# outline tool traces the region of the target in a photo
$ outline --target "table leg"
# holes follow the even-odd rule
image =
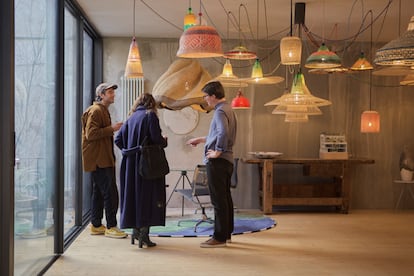
[[[263,165],[262,176],[262,187],[263,199],[262,197],[263,205],[263,212],[266,214],[271,214],[272,212],[273,188],[273,161],[271,160],[265,160]]]

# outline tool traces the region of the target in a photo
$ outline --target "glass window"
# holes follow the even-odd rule
[[[56,112],[55,96],[56,86],[56,24],[56,1],[36,0],[15,0],[15,120],[16,142],[15,191],[15,230],[14,255],[15,270],[14,275],[35,275],[47,264],[54,255],[54,222],[53,218],[54,208],[55,181],[57,168],[56,156],[56,138],[57,130],[53,127],[57,119],[55,116]]]
[[[65,235],[75,225],[76,203],[76,187],[78,183],[78,173],[79,163],[78,148],[80,137],[79,130],[78,132],[80,122],[77,105],[79,92],[78,91],[78,59],[79,54],[78,43],[78,22],[74,16],[65,8],[65,16],[64,27],[65,31],[64,48],[65,49],[64,60],[65,65],[64,68],[64,223]]]
[[[83,38],[83,100],[82,111],[86,110],[92,102],[93,88],[93,67],[92,69],[93,61],[93,40],[86,31],[84,31]],[[90,209],[91,205],[91,193],[92,188],[91,181],[91,175],[89,172],[88,174],[84,173],[83,176],[83,186],[82,193],[83,197],[82,204],[82,213],[84,217]]]

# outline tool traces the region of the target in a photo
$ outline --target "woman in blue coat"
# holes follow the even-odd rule
[[[133,228],[133,233],[130,240],[133,245],[136,238],[139,242],[139,249],[144,245],[151,247],[157,245],[150,240],[148,235],[150,226],[164,226],[166,214],[166,194],[165,177],[157,179],[144,179],[138,172],[138,162],[140,157],[139,146],[147,135],[151,144],[158,144],[165,148],[167,145],[167,137],[162,136],[155,100],[151,94],[144,93],[136,100],[129,113],[129,116],[118,133],[115,139],[115,143],[119,149],[121,149],[123,155],[120,172],[120,224],[121,228]]]

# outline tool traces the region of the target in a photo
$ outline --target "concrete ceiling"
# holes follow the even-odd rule
[[[357,33],[361,25],[363,16],[372,9],[374,19],[373,38],[374,42],[388,42],[404,32],[407,28],[410,17],[414,15],[414,0],[407,0],[302,0],[306,5],[305,24],[318,40],[342,40],[351,38]],[[216,28],[222,38],[239,39],[274,39],[278,40],[289,33],[290,25],[291,1],[287,0],[203,0],[202,5],[203,17],[208,23]],[[182,32],[183,20],[185,14],[190,3],[196,15],[200,10],[200,1],[176,0],[135,0],[135,33],[136,37],[161,38],[179,38]],[[133,14],[134,0],[77,0],[87,17],[103,37],[130,37],[134,34],[133,23]],[[356,39],[370,41],[370,28],[368,28]],[[371,19],[369,15],[363,26],[369,25]],[[241,32],[239,33],[237,26],[240,17]]]

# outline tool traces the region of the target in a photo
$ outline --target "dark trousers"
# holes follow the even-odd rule
[[[104,208],[105,210],[105,216],[107,224],[107,229],[116,226],[117,224],[116,214],[118,209],[119,199],[115,176],[115,170],[114,166],[109,168],[97,168],[92,174],[93,181],[92,200],[92,223],[95,227],[99,227],[102,223],[103,213]]]
[[[230,187],[233,168],[233,164],[225,159],[219,158],[209,159],[206,165],[208,184],[210,191],[211,202],[214,208],[215,221],[213,238],[219,241],[223,242],[230,238],[234,228],[234,213],[233,204]]]

